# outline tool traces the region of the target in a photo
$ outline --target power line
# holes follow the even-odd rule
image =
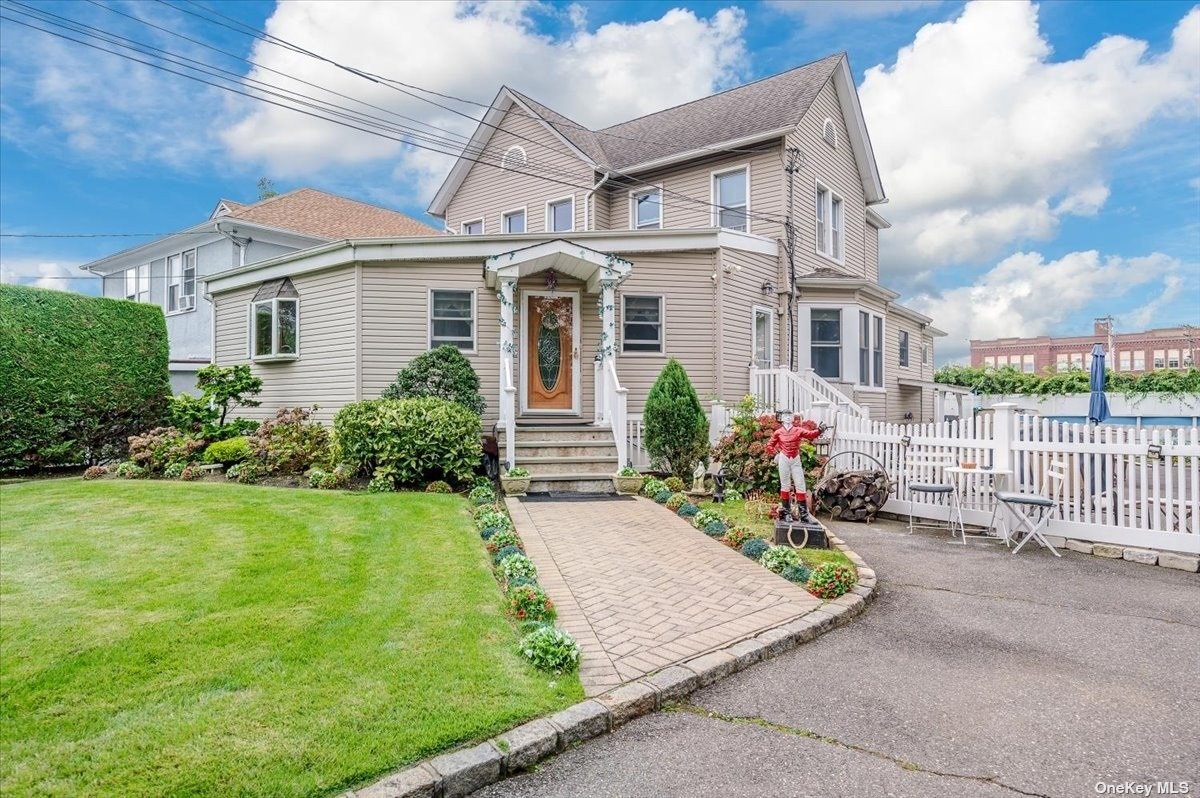
[[[11,233],[0,234],[4,238],[109,238],[132,237],[159,237],[181,235],[212,235],[213,231],[185,231],[162,233],[40,233],[19,234]]]

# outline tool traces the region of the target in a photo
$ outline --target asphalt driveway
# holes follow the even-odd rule
[[[477,793],[482,796],[921,796],[1092,796],[1098,784],[1190,782],[1190,794],[1200,794],[1200,575],[1065,552],[1061,561],[1038,549],[1012,557],[994,543],[975,541],[965,548],[935,533],[908,535],[897,525],[841,525],[835,531],[877,570],[881,590],[873,606],[853,622],[783,656],[755,666],[691,696],[686,705],[637,720],[613,734],[563,754],[535,771]]]

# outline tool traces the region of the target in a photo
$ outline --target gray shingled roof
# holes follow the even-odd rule
[[[564,137],[598,164],[618,170],[632,166],[798,124],[845,54],[837,53],[773,76],[599,130],[594,132],[518,92],[512,92]]]

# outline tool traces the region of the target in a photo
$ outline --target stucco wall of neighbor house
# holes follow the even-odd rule
[[[873,276],[866,264],[865,197],[862,181],[850,144],[846,124],[833,82],[825,85],[794,131],[787,136],[786,146],[798,148],[803,154],[800,168],[795,177],[795,199],[793,217],[797,232],[797,270],[803,272],[823,268],[833,268],[855,276],[878,279],[877,270]],[[842,197],[845,216],[845,251],[844,262],[835,261],[819,253],[816,246],[815,190],[818,181]],[[825,118],[831,119],[836,129],[836,147],[830,147],[822,137]]]
[[[250,363],[253,372],[264,380],[260,408],[240,408],[238,414],[250,418],[267,418],[283,407],[318,407],[314,417],[329,424],[337,410],[356,398],[357,388],[357,266],[344,266],[291,278],[300,296],[299,323],[299,356],[297,360],[269,363],[252,362],[249,356],[249,324],[250,302],[259,288],[257,284],[219,294],[215,298],[215,362],[223,366]]]
[[[485,234],[501,233],[501,213],[524,207],[526,214],[526,231],[533,233],[546,231],[546,202],[571,196],[575,198],[575,230],[584,230],[584,197],[588,187],[594,184],[592,168],[582,160],[540,123],[518,106],[513,106],[503,117],[487,146],[489,152],[503,155],[511,146],[520,146],[526,150],[529,165],[521,171],[547,175],[562,183],[485,164],[474,163],[447,207],[445,223],[449,231],[460,232],[462,222],[483,218]]]
[[[609,229],[631,230],[631,192],[645,190],[650,185],[661,185],[663,189],[662,228],[667,229],[708,228],[717,226],[713,204],[713,173],[727,171],[747,164],[749,168],[750,215],[747,232],[769,238],[782,237],[781,220],[784,214],[783,171],[781,148],[778,141],[741,149],[756,149],[755,153],[740,153],[710,158],[655,172],[642,172],[637,175],[637,184],[615,177],[612,186],[604,189]]]
[[[721,360],[723,364],[715,391],[718,396],[728,403],[735,403],[750,391],[749,370],[754,358],[753,343],[754,312],[756,308],[769,311],[772,325],[771,365],[787,363],[787,316],[779,314],[782,306],[776,292],[787,283],[780,278],[780,257],[724,248],[720,253],[718,276],[721,300],[720,331]],[[768,282],[773,286],[769,294],[763,294],[763,285]]]

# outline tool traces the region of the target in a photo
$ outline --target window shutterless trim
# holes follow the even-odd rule
[[[769,368],[774,364],[775,356],[775,332],[774,327],[776,311],[768,306],[754,304],[751,308],[751,362],[759,368]],[[760,314],[767,316],[767,364],[760,364],[757,357],[758,351],[757,319]]]
[[[663,189],[662,184],[653,184],[648,187],[632,190],[628,193],[629,201],[629,230],[662,229],[664,223],[663,216]],[[657,225],[651,226],[639,227],[637,217],[637,206],[636,197],[649,194],[658,194],[658,218]]]
[[[621,294],[621,316],[619,328],[620,342],[619,353],[621,357],[636,356],[665,357],[666,352],[666,296],[661,294],[641,293]],[[630,298],[657,299],[659,308],[658,335],[658,350],[643,349],[627,350],[625,328],[627,323],[626,302]],[[634,322],[644,324],[647,322]]]
[[[486,235],[486,224],[484,216],[476,219],[465,220],[460,223],[460,234],[465,235]],[[466,226],[477,223],[480,225],[480,231],[478,234],[466,232]]]
[[[478,340],[477,317],[477,289],[470,288],[429,287],[427,291],[427,349],[431,350],[444,344],[454,344],[454,340],[466,340],[441,338],[439,343],[434,343],[433,327],[434,317],[434,306],[433,302],[435,293],[447,293],[470,294],[471,302],[471,347],[458,349],[465,354],[474,354],[477,350]],[[465,319],[452,319],[460,322]]]
[[[846,205],[844,197],[831,188],[829,184],[819,178],[814,178],[814,230],[815,254],[840,265],[845,265],[846,259]],[[832,256],[833,223],[833,204],[835,199],[841,203],[841,257]],[[825,214],[826,240],[822,241],[819,232],[816,210],[816,203],[819,191],[826,192],[827,203],[824,207]]]
[[[301,338],[301,304],[299,298],[287,296],[250,302],[248,318],[248,358],[254,362],[273,362],[298,360],[300,356]],[[295,304],[295,353],[279,353],[279,313],[278,306],[280,302],[291,302]],[[267,354],[256,354],[257,348],[256,308],[261,305],[271,305],[271,351]]]
[[[573,194],[549,200],[545,204],[545,225],[544,229],[546,233],[557,232],[574,232],[576,228],[575,226],[576,216],[575,195]],[[555,230],[553,227],[552,206],[570,201],[571,210],[570,215],[571,225],[569,229],[565,230]]]
[[[720,211],[725,210],[737,210],[740,206],[727,206],[720,203],[717,190],[717,178],[740,171],[745,171],[745,187],[746,201],[743,209],[746,219],[746,228],[744,232],[752,233],[752,226],[750,217],[751,209],[751,169],[750,162],[744,162],[739,164],[715,170],[710,171],[710,202],[712,206],[712,227],[722,229],[734,229],[732,228],[721,228],[720,219]]]
[[[519,234],[528,232],[528,217],[527,206],[523,206],[518,208],[514,208],[501,212],[500,221],[500,228],[499,232],[502,234]],[[510,233],[507,228],[507,220],[511,217],[521,213],[523,220],[523,230],[518,233]]]

